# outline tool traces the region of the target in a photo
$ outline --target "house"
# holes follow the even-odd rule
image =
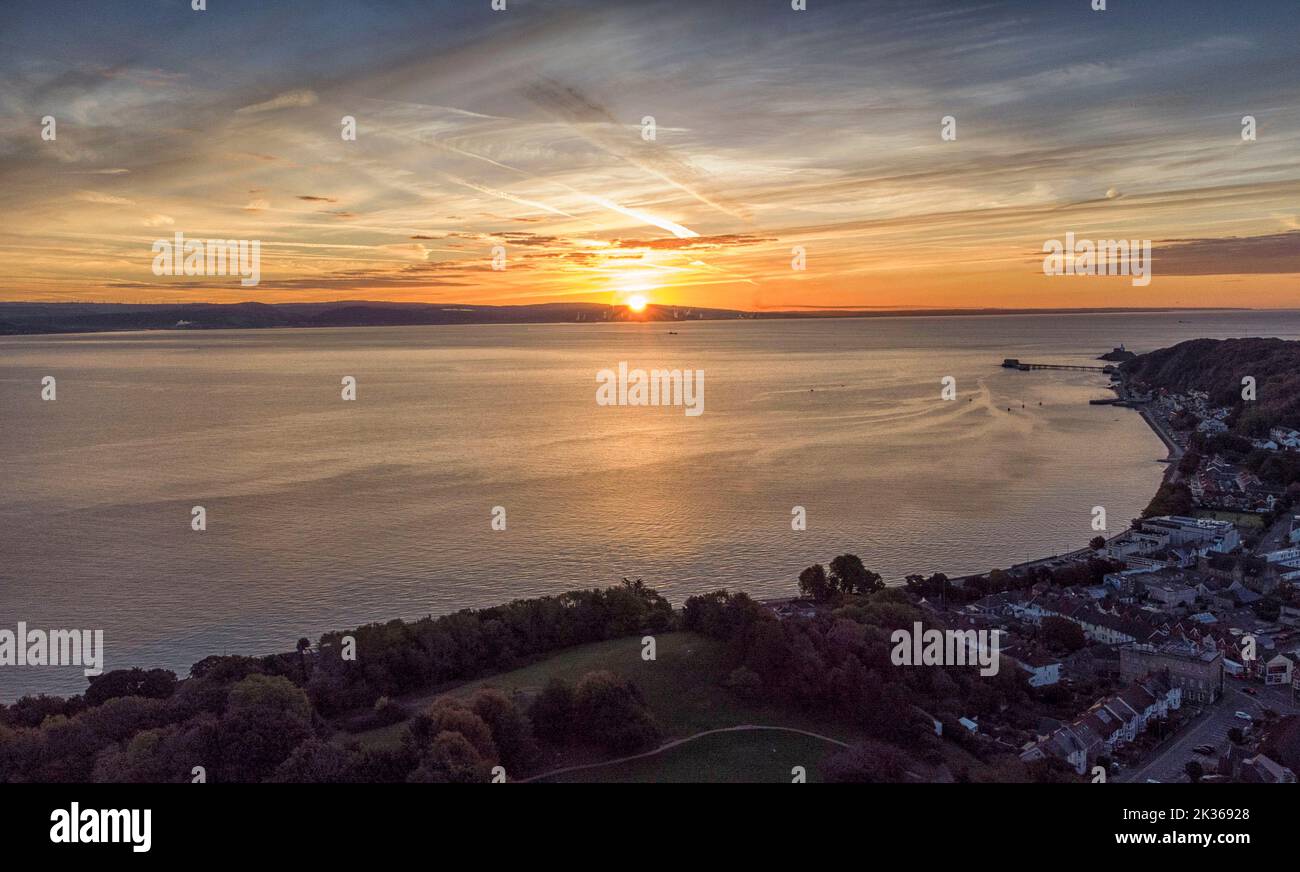
[[[1089,748],[1079,736],[1068,726],[1063,726],[1030,746],[1020,756],[1021,760],[1028,763],[1052,757],[1058,758],[1066,762],[1079,775],[1086,773],[1089,760]]]
[[[1214,702],[1222,695],[1224,678],[1223,655],[1218,649],[1211,651],[1186,639],[1168,641],[1162,645],[1136,644],[1120,648],[1121,678],[1130,681],[1154,673],[1166,675],[1171,684],[1182,689],[1181,698],[1196,703]]]
[[[1001,656],[1008,658],[1019,668],[1029,674],[1028,682],[1033,688],[1058,684],[1060,679],[1061,661],[1038,649],[1025,646],[1002,649]]]
[[[1261,555],[1266,562],[1266,571],[1270,569],[1275,571],[1281,581],[1294,581],[1300,579],[1300,547],[1293,546]]]
[[[1294,450],[1300,450],[1300,433],[1292,429],[1281,427],[1275,427],[1270,430],[1270,438],[1280,446],[1287,449]]]
[[[1284,654],[1278,654],[1263,665],[1264,684],[1286,686],[1292,684],[1294,662]]]
[[[1263,754],[1258,754],[1243,761],[1240,768],[1240,777],[1243,782],[1254,783],[1296,783],[1296,775],[1292,770],[1280,764]]]
[[[1081,719],[1079,723],[1086,725],[1090,731],[1101,739],[1103,751],[1108,754],[1118,746],[1130,741],[1133,737],[1132,728],[1112,711],[1105,706],[1104,702],[1098,702]]]
[[[1029,763],[1050,756],[1064,760],[1080,775],[1097,759],[1132,741],[1147,728],[1153,720],[1164,717],[1181,706],[1181,689],[1163,676],[1151,675],[1129,685],[1119,694],[1099,700],[1074,722],[1060,727],[1025,749],[1019,758]]]
[[[1213,435],[1213,434],[1226,433],[1228,429],[1227,425],[1222,421],[1215,418],[1207,418],[1200,421],[1197,426],[1197,430],[1202,433]]]
[[[988,595],[965,606],[964,611],[973,614],[997,616],[1004,616],[1012,613],[1012,607],[1024,601],[1025,597],[1023,593],[1016,591],[1007,591]]]
[[[1197,570],[1202,576],[1239,582],[1247,588],[1261,594],[1267,594],[1276,590],[1281,581],[1280,564],[1270,563],[1262,557],[1242,554],[1225,554],[1214,553],[1200,557]]]
[[[1290,627],[1300,627],[1300,605],[1282,605],[1277,623]]]
[[[1148,599],[1157,603],[1165,608],[1175,608],[1193,603],[1197,596],[1196,589],[1181,581],[1169,577],[1164,573],[1151,573],[1137,579],[1138,586],[1145,592]]]

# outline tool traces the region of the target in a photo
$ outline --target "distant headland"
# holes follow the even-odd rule
[[[651,304],[638,313],[622,305],[574,302],[506,306],[365,301],[291,302],[270,304],[261,302],[148,304],[72,302],[0,302],[0,335],[49,334],[155,330],[183,330],[445,325],[462,324],[614,323],[827,318],[862,318],[943,316],[1048,315],[1181,312],[1194,311],[1247,311],[1243,308],[1221,307],[1191,310],[1173,307],[1127,308],[840,309],[751,311]]]

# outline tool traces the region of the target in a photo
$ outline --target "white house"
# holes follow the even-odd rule
[[[1269,685],[1277,685],[1286,686],[1292,683],[1294,664],[1292,660],[1283,654],[1278,654],[1264,664],[1264,684]]]

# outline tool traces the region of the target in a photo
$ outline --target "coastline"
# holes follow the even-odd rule
[[[1142,419],[1166,447],[1167,453],[1165,460],[1166,468],[1161,480],[1161,486],[1178,477],[1177,462],[1182,456],[1184,452],[1155,420],[1144,406],[1130,405],[1121,405],[1120,407],[1136,410]],[[1066,553],[1037,558],[1006,567],[1003,571],[1010,573],[1026,570],[1063,560],[1078,559],[1093,550],[1085,547]],[[1120,402],[1127,399],[1122,371],[1117,369],[1120,374],[1120,382],[1109,387],[1115,391]],[[969,580],[987,575],[984,571],[949,578],[949,583],[962,584]],[[1106,537],[1108,542],[1126,532],[1128,528]],[[1158,486],[1156,493],[1152,493],[1152,500],[1160,490]],[[903,585],[892,585],[899,588]]]

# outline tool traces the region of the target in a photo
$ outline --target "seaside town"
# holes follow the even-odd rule
[[[1027,727],[1022,712],[1002,719],[961,718],[961,727],[1030,762],[1054,758],[1091,780],[1144,782],[1217,781],[1295,783],[1300,766],[1300,515],[1290,510],[1295,494],[1266,483],[1242,461],[1247,453],[1266,462],[1300,460],[1300,431],[1272,426],[1267,437],[1248,440],[1228,433],[1232,407],[1214,405],[1205,391],[1140,390],[1108,365],[1117,399],[1094,401],[1137,409],[1170,450],[1164,484],[1145,516],[1117,535],[1095,537],[1086,549],[1000,571],[961,579],[909,577],[908,585],[920,606],[949,628],[997,631],[1003,660],[1023,672],[1049,712]],[[1131,359],[1121,346],[1102,359]]]

